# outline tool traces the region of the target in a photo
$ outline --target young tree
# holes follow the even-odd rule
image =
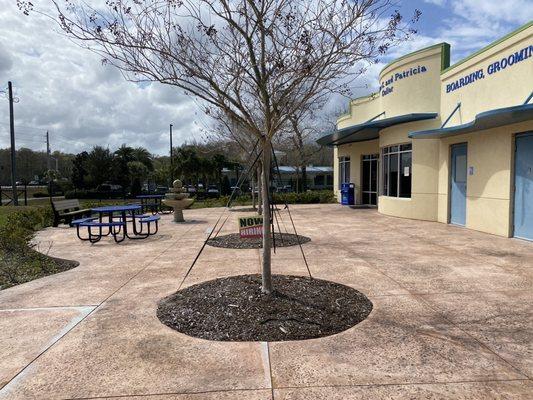
[[[391,0],[261,0],[113,0],[94,7],[81,0],[67,0],[63,2],[52,0],[58,14],[54,16],[68,36],[102,55],[105,61],[117,66],[127,78],[134,81],[149,80],[175,86],[203,101],[206,113],[218,109],[260,140],[262,152],[262,196],[264,208],[262,274],[262,291],[271,294],[271,242],[269,192],[272,140],[296,111],[336,93],[349,94],[348,85],[364,69],[355,69],[358,62],[372,62],[392,45],[405,39],[409,32]],[[33,5],[22,0],[18,2],[27,14]]]
[[[296,191],[307,191],[307,166],[323,149],[314,142],[322,132],[328,131],[332,131],[335,127],[336,112],[328,113],[320,112],[323,108],[324,104],[314,104],[306,108],[299,110],[288,118],[288,123],[285,130],[281,136],[279,147],[284,151],[288,165],[293,165],[296,169],[296,176],[297,178]]]
[[[249,133],[246,129],[231,119],[231,117],[219,111],[210,113],[214,123],[208,135],[218,141],[222,141],[236,144],[238,148],[235,155],[241,165],[250,171],[250,177],[252,193],[252,204],[254,209],[256,209],[255,188],[257,183],[258,189],[258,197],[261,198],[261,161],[259,158],[262,150],[258,147],[258,140],[254,135]],[[261,202],[259,199],[257,210],[261,216],[262,210]],[[255,165],[251,165],[255,162]]]

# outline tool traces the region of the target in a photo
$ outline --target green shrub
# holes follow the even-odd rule
[[[220,207],[224,207],[228,204],[229,196],[221,196],[217,198],[207,198],[202,200],[198,200],[194,202],[191,208],[203,208]],[[251,198],[246,195],[242,195],[234,198],[232,202],[232,206],[236,206],[251,204]]]
[[[292,192],[288,193],[274,193],[273,198],[274,202],[278,204],[318,204],[335,203],[336,201],[333,191],[327,190],[323,190],[319,191],[310,191],[299,193]]]
[[[14,209],[10,207],[8,214],[5,209],[0,220],[0,290],[18,284],[65,269],[62,265],[56,263],[53,259],[33,250],[30,241],[36,231],[52,224],[53,216],[51,207],[22,207]]]

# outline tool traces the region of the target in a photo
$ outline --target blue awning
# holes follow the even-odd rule
[[[379,131],[386,128],[396,125],[411,122],[436,118],[439,114],[435,113],[414,113],[394,117],[371,121],[341,129],[320,138],[316,142],[320,145],[325,145],[330,146],[372,140],[379,138]]]
[[[440,138],[468,133],[507,125],[530,120],[533,120],[533,104],[525,104],[504,108],[496,109],[477,114],[474,120],[465,124],[451,127],[421,131],[410,132],[408,136],[415,139],[428,138]]]

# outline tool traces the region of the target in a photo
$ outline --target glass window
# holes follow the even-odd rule
[[[412,166],[412,144],[403,144],[386,147],[382,149],[382,172],[383,176],[382,193],[383,196],[411,198]]]
[[[318,175],[314,177],[314,185],[319,186],[323,186],[325,181],[325,176],[323,175]]]
[[[388,192],[389,172],[389,158],[388,154],[384,154],[383,159],[382,165],[383,173],[383,177],[382,182],[383,180],[383,185],[382,194],[386,196],[388,196]]]
[[[456,157],[455,174],[455,182],[460,183],[466,183],[467,179],[467,156],[465,155],[460,155]]]
[[[350,157],[342,156],[344,157],[339,157],[339,189],[341,186],[341,184],[350,182]]]
[[[399,197],[404,197],[408,198],[411,197],[411,164],[412,152],[404,152],[400,154],[400,175],[399,182],[400,180],[399,191]]]
[[[389,157],[390,157],[389,164],[390,164],[389,169],[389,196],[397,197],[398,195],[398,153],[391,153]]]

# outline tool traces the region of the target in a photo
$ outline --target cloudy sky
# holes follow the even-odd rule
[[[15,105],[17,145],[39,150],[45,149],[45,131],[50,130],[52,149],[78,153],[98,144],[114,149],[124,142],[134,146],[143,146],[157,154],[166,154],[168,150],[168,124],[174,123],[174,144],[201,138],[201,132],[209,122],[199,109],[195,100],[169,87],[156,84],[140,86],[125,81],[117,70],[110,66],[102,66],[99,57],[78,47],[60,34],[52,22],[35,14],[26,17],[17,9],[15,0],[0,0],[0,91],[6,89],[8,79],[13,82],[19,102]],[[377,87],[377,75],[385,63],[408,52],[444,41],[451,43],[453,63],[533,19],[533,2],[529,0],[400,0],[401,12],[409,16],[416,7],[423,12],[417,27],[419,33],[412,41],[392,50],[378,65],[374,65],[354,88],[354,96],[370,93]],[[0,93],[0,149],[9,145],[8,125],[8,101]],[[33,0],[38,4],[47,0]],[[343,99],[336,99],[337,106]]]

